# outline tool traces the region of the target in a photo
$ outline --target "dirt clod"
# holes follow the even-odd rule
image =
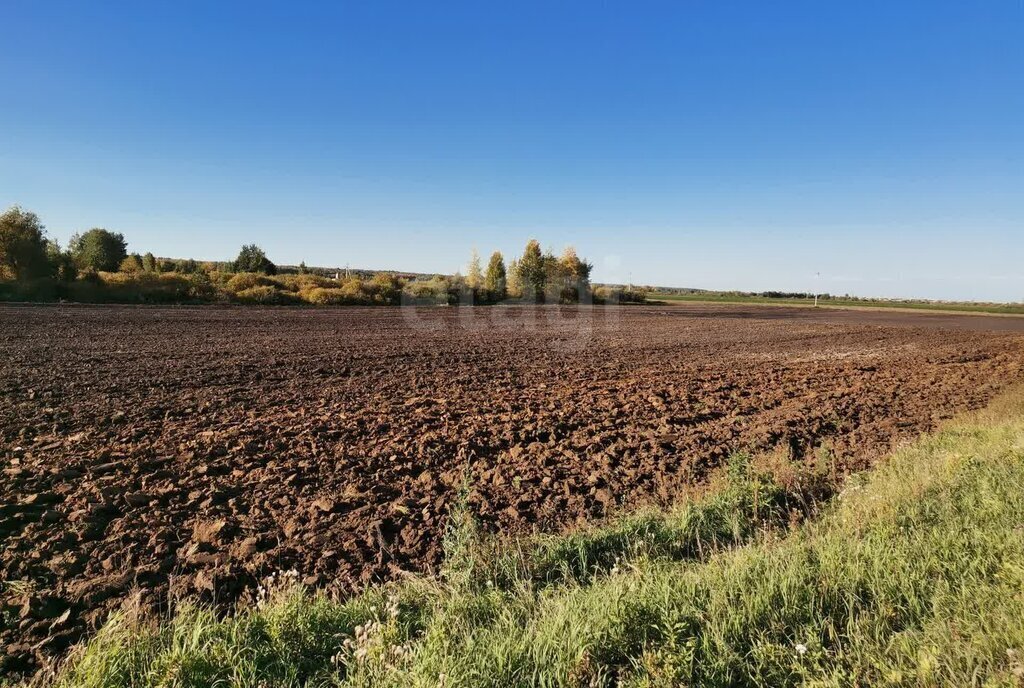
[[[726,307],[656,307],[609,309],[324,309],[68,307],[0,307],[0,564],[6,581],[25,581],[33,592],[18,589],[2,602],[16,620],[0,628],[3,673],[31,673],[101,623],[135,589],[154,607],[180,594],[228,605],[270,572],[293,569],[308,583],[344,593],[402,571],[436,571],[449,510],[463,500],[486,530],[511,533],[556,529],[640,505],[669,503],[685,485],[704,480],[735,451],[781,451],[804,463],[822,462],[838,474],[864,467],[896,443],[933,428],[937,420],[985,404],[999,389],[1024,377],[1024,320]]]

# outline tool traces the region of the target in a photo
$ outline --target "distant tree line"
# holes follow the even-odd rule
[[[610,290],[593,290],[590,279],[592,266],[568,246],[558,257],[531,238],[521,254],[507,264],[501,252],[493,252],[485,267],[474,249],[464,275],[409,275],[355,271],[335,272],[307,267],[305,263],[282,272],[257,244],[243,245],[234,261],[200,262],[193,259],[158,258],[152,253],[132,253],[123,234],[98,227],[73,235],[65,248],[47,237],[44,226],[36,214],[15,206],[0,215],[0,299],[136,302],[230,302],[276,304],[299,303],[328,304],[419,304],[496,303],[510,300],[532,303],[566,303],[637,300],[635,293]]]
[[[149,252],[143,254],[129,253],[124,235],[101,228],[94,228],[72,236],[66,249],[62,249],[58,242],[47,238],[44,226],[36,214],[15,206],[0,214],[0,280],[30,281],[45,278],[54,278],[69,282],[80,276],[101,272],[150,273],[169,273],[194,274],[202,271],[225,270],[233,272],[255,272],[265,274],[276,274],[276,267],[256,244],[244,245],[235,261],[224,263],[201,263],[192,259],[159,259]]]
[[[551,250],[542,251],[539,241],[532,239],[526,245],[522,255],[512,259],[507,267],[501,252],[495,251],[489,259],[486,271],[482,269],[480,258],[475,249],[472,253],[465,278],[465,284],[477,302],[497,302],[511,299],[537,303],[576,303],[592,297],[590,278],[593,265],[580,259],[572,247],[567,247],[560,256],[556,257]]]
[[[735,297],[796,300],[813,299],[816,295],[819,300],[827,300],[838,298],[853,300],[859,300],[876,301],[885,299],[855,297],[848,295],[838,296],[825,292],[797,292],[770,290],[757,292],[736,290],[718,291],[700,289],[646,286],[643,289],[655,296],[660,295],[679,295],[717,297]]]

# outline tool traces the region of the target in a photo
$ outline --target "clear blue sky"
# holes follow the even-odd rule
[[[133,251],[228,260],[242,242],[259,242],[275,261],[428,271],[459,270],[470,250],[516,252],[530,236],[558,250],[569,242],[596,264],[595,279],[712,288],[811,290],[890,296],[1024,300],[1024,1],[885,1],[459,2],[73,2],[5,0],[0,5],[0,205],[20,204],[39,213],[56,239],[96,225],[124,232]]]

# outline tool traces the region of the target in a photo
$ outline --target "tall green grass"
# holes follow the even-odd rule
[[[850,480],[819,516],[788,526],[814,510],[815,477],[795,488],[739,461],[720,489],[668,512],[633,515],[594,529],[515,542],[492,540],[481,535],[465,512],[453,518],[444,572],[436,579],[417,578],[373,589],[341,603],[304,592],[287,583],[274,583],[258,605],[222,621],[203,609],[184,607],[162,624],[149,623],[125,613],[112,620],[62,672],[57,683],[66,686],[348,685],[353,686],[877,686],[1020,686],[1024,675],[1024,395],[1018,394],[1001,405],[898,451],[878,469]]]

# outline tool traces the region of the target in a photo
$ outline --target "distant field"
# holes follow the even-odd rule
[[[819,307],[833,307],[890,308],[924,310],[986,313],[995,314],[1013,314],[1024,315],[1024,304],[951,303],[939,303],[915,301],[867,300],[841,299],[832,298],[819,300]],[[755,296],[716,294],[668,294],[649,292],[648,299],[652,301],[665,301],[750,304],[800,306],[813,307],[813,299],[781,298],[771,298]]]

